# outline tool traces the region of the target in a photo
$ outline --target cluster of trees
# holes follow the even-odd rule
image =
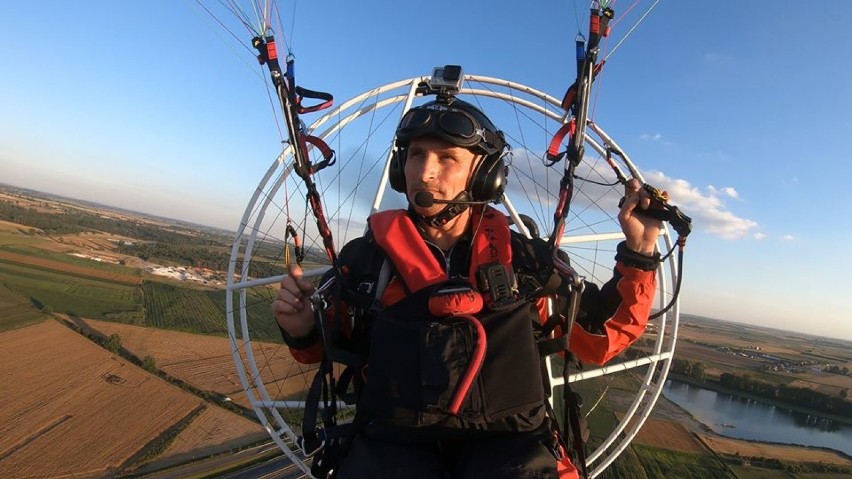
[[[823,372],[847,376],[850,375],[850,371],[849,367],[844,366],[842,367],[838,365],[830,365],[823,369]]]
[[[768,398],[811,410],[834,414],[847,417],[852,417],[852,403],[841,397],[837,397],[806,388],[795,387],[784,384],[778,385],[754,379],[749,375],[739,375],[728,373],[722,373],[718,382],[726,388],[747,393],[753,395]]]
[[[142,361],[142,368],[149,372],[157,374],[158,370],[155,358],[150,355],[146,355]]]
[[[120,253],[130,256],[135,256],[147,261],[155,258],[170,261],[177,264],[198,267],[203,267],[215,270],[226,270],[230,256],[223,252],[218,252],[206,246],[184,243],[158,242],[120,244],[118,249]]]
[[[674,358],[671,367],[671,372],[702,382],[706,380],[706,369],[703,363],[699,362],[692,362],[684,359]]]
[[[103,347],[115,354],[119,353],[122,347],[122,342],[121,337],[116,333],[112,333],[102,344]]]

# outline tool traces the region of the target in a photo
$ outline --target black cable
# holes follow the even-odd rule
[[[656,319],[664,314],[673,307],[678,298],[682,282],[683,272],[683,253],[685,238],[679,237],[677,241],[679,246],[678,255],[678,261],[677,272],[678,274],[673,293],[672,299],[666,307],[649,317],[649,319]]]

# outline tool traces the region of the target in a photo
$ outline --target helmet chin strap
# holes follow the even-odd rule
[[[441,211],[433,215],[427,216],[414,212],[415,216],[422,225],[438,228],[443,226],[451,220],[469,208],[471,204],[471,197],[468,192],[463,191],[447,203]]]

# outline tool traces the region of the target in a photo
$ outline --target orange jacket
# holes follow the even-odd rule
[[[645,331],[656,288],[656,271],[646,271],[617,261],[613,278],[599,289],[594,284],[587,284],[580,303],[581,314],[573,326],[570,341],[570,350],[583,362],[603,364],[631,345]],[[536,268],[549,253],[542,240],[529,240],[512,231],[511,239],[512,247],[509,256],[516,272]],[[293,340],[284,335],[294,358],[301,363],[310,364],[322,360],[323,346],[318,333],[302,340]],[[454,273],[470,277],[476,265],[467,255],[446,254],[433,245],[428,245],[429,253],[417,250],[417,255],[430,254],[444,261],[427,262],[442,268],[449,266]],[[357,281],[360,273],[345,262],[349,258],[363,259],[365,244],[369,243],[371,248],[377,248],[376,239],[364,237],[345,245],[340,255],[344,272]],[[413,225],[404,210],[380,212],[370,217],[371,224],[382,222],[386,225],[405,226],[404,230],[394,231],[396,235],[412,233]],[[392,304],[406,294],[403,277],[393,276],[379,301],[385,305]],[[389,257],[404,255],[407,250],[405,245],[412,242],[393,237],[382,240],[386,248],[401,245],[397,251],[389,253]],[[429,282],[421,276],[426,274],[431,282],[436,276],[431,265],[426,273],[408,264],[408,274],[419,275],[419,280],[413,282],[423,285]],[[479,236],[463,242],[462,246],[483,244],[481,230]],[[467,264],[453,264],[466,260]],[[412,264],[422,264],[414,260]]]

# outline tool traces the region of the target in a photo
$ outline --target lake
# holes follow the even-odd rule
[[[718,434],[729,437],[769,442],[796,444],[829,448],[852,455],[852,426],[827,419],[796,412],[759,402],[694,386],[674,380],[667,380],[663,392],[664,396],[692,414],[697,419],[709,427]]]

